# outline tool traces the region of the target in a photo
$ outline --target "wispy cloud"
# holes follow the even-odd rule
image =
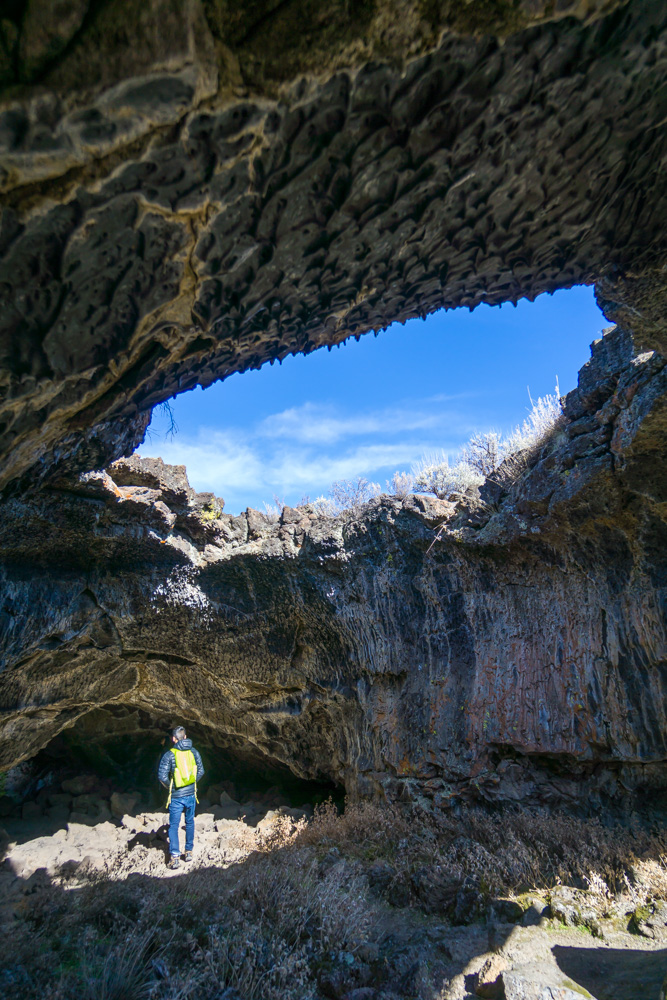
[[[410,409],[397,408],[341,416],[335,413],[334,409],[309,402],[301,406],[288,409],[264,419],[257,428],[259,434],[272,438],[290,438],[299,442],[317,444],[331,444],[348,437],[431,429],[439,424],[439,416],[434,413],[416,412]]]
[[[339,412],[334,407],[312,402],[268,416],[250,427],[199,428],[197,435],[177,434],[171,438],[162,436],[157,429],[138,450],[143,455],[158,455],[171,464],[185,464],[192,487],[202,491],[211,491],[225,498],[228,510],[237,511],[248,505],[257,507],[276,494],[296,503],[305,493],[313,497],[326,492],[333,482],[361,475],[382,482],[397,469],[408,469],[423,453],[439,449],[455,451],[470,432],[469,424],[457,411],[423,401],[423,405],[408,406],[403,400],[397,407],[365,412]]]

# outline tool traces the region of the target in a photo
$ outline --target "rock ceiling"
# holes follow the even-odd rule
[[[665,343],[655,298],[664,265],[667,39],[667,10],[656,2],[564,3],[521,2],[334,2],[323,16],[319,3],[139,0],[71,1],[67,18],[45,0],[31,0],[22,19],[1,21],[4,89],[0,106],[1,455],[0,488],[20,489],[57,471],[90,469],[130,451],[141,439],[153,405],[180,391],[239,371],[443,307],[493,303],[597,279],[609,313],[628,308],[648,347]]]

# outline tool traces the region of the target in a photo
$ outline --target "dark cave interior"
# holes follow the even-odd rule
[[[90,711],[52,740],[34,757],[18,767],[8,788],[14,801],[29,799],[76,775],[92,774],[111,791],[139,793],[144,806],[158,808],[164,805],[164,791],[157,782],[157,769],[161,754],[171,745],[170,732],[175,725],[183,724],[195,747],[200,751],[206,772],[198,790],[201,805],[208,805],[207,791],[211,786],[224,785],[231,790],[233,798],[244,801],[273,789],[292,805],[317,804],[331,798],[342,803],[343,791],[330,781],[306,781],[293,774],[284,763],[268,757],[250,743],[238,737],[222,734],[196,722],[148,712],[134,706],[114,704]]]

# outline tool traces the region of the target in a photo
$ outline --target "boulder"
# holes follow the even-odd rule
[[[51,806],[57,806],[69,808],[72,803],[72,795],[68,793],[64,793],[50,793],[48,796],[48,804]]]
[[[94,826],[97,821],[97,817],[91,815],[83,812],[72,811],[69,815],[68,824],[70,828],[72,824],[77,825]]]
[[[502,996],[503,988],[502,975],[508,968],[508,959],[495,953],[487,959],[477,975],[475,985],[475,995],[486,1000],[496,1000]]]
[[[667,937],[667,904],[661,900],[655,900],[647,904],[637,907],[630,918],[629,927],[631,931],[651,940],[659,940]]]
[[[226,791],[222,790],[219,795],[219,804],[222,806],[234,806],[238,807],[239,803],[233,799],[231,795]]]
[[[539,926],[542,920],[548,918],[550,911],[549,904],[543,899],[536,895],[531,895],[522,897],[522,903],[524,907],[523,915],[521,920],[522,926]]]
[[[98,780],[95,775],[86,774],[67,779],[62,782],[61,787],[63,792],[71,794],[73,796],[78,796],[92,792],[98,783]]]
[[[70,815],[70,810],[66,805],[57,804],[47,808],[47,814],[50,820],[55,823],[63,825],[67,823]]]
[[[589,992],[584,993],[581,989],[575,991],[566,986],[540,982],[541,975],[537,972],[534,980],[528,972],[502,972],[502,984],[504,991],[504,1000],[582,1000],[582,996],[588,996],[590,1000],[596,1000]]]
[[[24,820],[32,820],[39,819],[43,814],[42,808],[34,801],[28,801],[23,804],[21,810],[21,818]]]
[[[230,804],[218,807],[215,814],[216,818],[235,820],[241,817],[241,807],[237,804]]]
[[[274,810],[269,810],[257,824],[256,827],[257,831],[261,833],[266,833],[274,827],[280,815]]]
[[[523,919],[524,914],[524,910],[520,903],[515,900],[507,898],[495,898],[489,904],[488,908],[489,912],[489,916],[493,921],[503,923],[516,923]]]
[[[568,886],[558,886],[550,891],[550,907],[552,916],[566,925],[585,927],[596,937],[604,937],[600,915],[585,892]]]
[[[139,801],[139,796],[135,794],[126,792],[126,793],[115,792],[111,795],[110,804],[111,814],[121,820],[123,816],[134,811]]]
[[[197,814],[195,821],[195,826],[196,834],[200,834],[213,832],[215,828],[215,816],[210,812],[204,811]]]

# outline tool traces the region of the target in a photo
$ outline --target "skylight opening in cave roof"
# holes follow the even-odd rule
[[[333,482],[363,476],[390,492],[386,483],[396,471],[408,470],[425,455],[447,453],[452,459],[473,433],[496,430],[505,435],[525,419],[531,400],[553,393],[557,382],[562,395],[576,386],[578,368],[588,359],[589,345],[609,324],[596,304],[592,287],[578,286],[529,301],[435,313],[425,318],[392,325],[376,338],[368,335],[335,348],[288,358],[282,363],[235,375],[204,390],[197,388],[170,400],[169,408],[156,408],[140,455],[161,456],[166,463],[186,465],[192,487],[224,497],[226,512],[237,513],[249,506],[262,510],[276,498],[291,505],[326,494]]]

